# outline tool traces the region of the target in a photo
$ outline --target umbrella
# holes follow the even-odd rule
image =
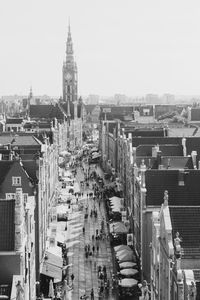
[[[127,278],[123,279],[119,281],[119,285],[122,287],[132,287],[136,285],[137,285],[137,283],[138,281],[134,279],[130,278]]]
[[[132,250],[128,245],[118,245],[120,246],[115,246],[114,248],[115,252],[122,251],[120,250],[125,250],[125,249],[129,251],[133,251]]]
[[[135,260],[135,256],[129,251],[126,253],[122,254],[116,258],[118,259],[120,263],[123,262],[130,261],[134,261]]]
[[[120,274],[126,276],[133,276],[137,274],[138,274],[138,270],[129,268],[128,269],[124,269],[120,270]]]
[[[49,292],[48,296],[51,298],[55,297],[54,296],[54,290],[52,278],[49,283]]]
[[[120,269],[128,268],[132,268],[137,267],[137,264],[133,262],[123,262],[119,264]]]

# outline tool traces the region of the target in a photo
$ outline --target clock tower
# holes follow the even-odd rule
[[[68,32],[68,36],[66,46],[66,60],[63,65],[63,101],[69,104],[72,103],[77,102],[77,68],[76,64],[74,60],[74,56],[72,39],[71,35],[70,26],[69,24]]]

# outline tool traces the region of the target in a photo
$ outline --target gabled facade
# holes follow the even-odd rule
[[[1,285],[6,283],[10,288],[10,294],[12,285],[13,275],[19,275],[22,279],[22,284],[24,291],[25,299],[35,299],[36,293],[35,246],[35,220],[34,216],[35,212],[35,199],[33,191],[32,183],[19,158],[11,161],[0,161],[0,200],[0,227],[0,263],[1,269],[0,280]]]

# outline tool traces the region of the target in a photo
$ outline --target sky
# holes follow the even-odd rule
[[[200,95],[200,0],[194,0],[16,0],[1,0],[0,5],[0,95],[27,95],[31,86],[35,95],[61,96],[62,92],[62,65],[65,58],[65,53],[69,18],[70,22],[75,56],[78,68],[78,93],[83,96],[94,94],[106,96],[118,93],[130,96],[143,95],[149,93],[163,94],[167,93],[189,95]]]

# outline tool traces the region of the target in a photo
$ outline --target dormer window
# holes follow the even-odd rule
[[[12,177],[12,186],[21,186],[21,177]]]

